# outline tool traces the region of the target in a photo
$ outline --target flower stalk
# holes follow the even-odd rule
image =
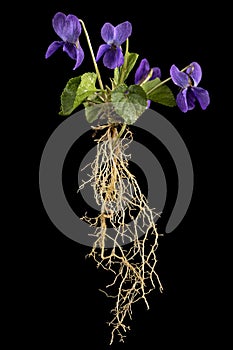
[[[86,38],[89,48],[93,62],[97,76],[97,77],[99,84],[101,90],[104,90],[104,88],[101,77],[95,57],[94,53],[90,39],[89,35],[86,28],[85,23],[81,19],[79,20],[82,25]]]
[[[128,61],[127,63],[128,58],[129,46],[129,40],[127,37],[126,42],[126,47],[125,51],[124,62],[122,66],[119,80],[119,84],[123,83],[124,81],[127,65]]]
[[[166,79],[157,84],[157,85],[147,92],[148,96],[150,94],[157,89],[168,82],[173,78],[171,76]],[[189,65],[187,66],[180,71],[183,72],[189,68],[191,66]]]

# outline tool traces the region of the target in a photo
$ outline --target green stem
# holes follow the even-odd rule
[[[120,131],[117,136],[114,142],[113,141],[113,146],[115,146],[118,139],[120,139],[120,138],[124,132],[126,128],[127,125],[128,124],[124,123],[123,124]]]
[[[79,20],[82,25],[87,41],[90,51],[94,65],[97,76],[101,90],[104,90],[104,88],[101,77],[98,67],[97,63],[96,62],[94,53],[91,43],[86,27],[84,23],[80,18]]]
[[[162,81],[152,88],[152,89],[147,92],[147,95],[151,94],[152,92],[158,88],[166,83],[172,79],[171,77],[168,78]],[[190,65],[187,66],[180,71],[182,72],[186,70],[186,69],[190,67]]]
[[[124,62],[122,67],[120,76],[119,83],[120,84],[124,82],[124,78],[127,67],[127,59],[129,47],[129,41],[127,37],[126,44],[126,48],[124,58]]]
[[[123,123],[122,127],[117,137],[119,139],[122,135],[124,132],[127,125],[126,123]]]
[[[152,76],[153,72],[153,69],[151,69],[149,73],[145,79],[140,83],[140,87],[141,86],[147,82],[148,81],[149,81]]]

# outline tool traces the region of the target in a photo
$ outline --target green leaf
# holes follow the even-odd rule
[[[153,101],[164,105],[169,107],[173,107],[176,106],[176,100],[173,94],[173,93],[168,86],[164,85],[161,86],[157,88],[159,89],[154,90],[151,94],[149,94],[148,98]]]
[[[96,79],[97,77],[95,73],[85,73],[81,76],[75,77],[76,78],[71,78],[68,82],[62,93],[61,98],[61,110],[59,114],[64,116],[69,115],[89,96],[93,94],[93,92],[98,91],[95,87]]]
[[[85,115],[88,122],[91,123],[98,119],[102,119],[102,122],[106,121],[108,123],[114,123],[119,122],[119,118],[122,123],[122,118],[121,118],[117,115],[112,102],[103,102],[103,100],[99,98],[98,94],[94,94],[90,96],[89,96],[87,100],[84,103],[85,111]]]
[[[88,123],[91,123],[98,119],[101,114],[101,106],[100,108],[98,104],[91,105],[87,105],[89,104],[84,103],[85,109],[85,113],[86,119]]]
[[[104,103],[99,99],[98,95],[94,94],[88,97],[87,101],[83,103],[85,108],[85,114],[87,121],[87,122],[91,123],[97,119],[102,115]]]
[[[135,53],[132,53],[126,52],[124,58],[124,63],[120,68],[116,68],[114,71],[114,77],[115,85],[117,85],[120,83],[124,83],[127,78],[129,74],[133,68],[137,60],[139,55]]]
[[[124,73],[124,81],[126,80],[129,74],[134,67],[139,56],[139,55],[135,53],[131,53],[127,52],[125,56],[126,64],[126,65]]]
[[[116,85],[118,84],[119,80],[120,72],[119,67],[118,67],[114,69],[114,81]]]
[[[97,90],[95,87],[95,85],[97,77],[96,73],[92,73],[88,72],[90,73],[84,73],[81,77],[81,82],[78,88],[76,95],[75,102],[73,103],[77,106],[75,108],[88,96],[92,94]]]
[[[109,120],[113,115],[113,113],[112,108],[113,110],[112,104],[108,102],[104,103],[104,102],[97,104],[92,104],[92,105],[85,102],[84,104],[85,106],[85,113],[86,119],[88,123],[91,123],[98,119],[102,119],[107,121],[109,117]]]
[[[147,99],[145,91],[138,85],[132,85],[128,87],[126,84],[120,84],[112,93],[111,99],[115,110],[119,116],[123,118],[127,124],[133,124],[138,118],[145,110],[147,106]]]
[[[148,97],[148,92],[154,88],[161,82],[159,78],[155,78],[155,79],[147,81],[147,82],[141,85],[143,89],[147,94]]]
[[[143,90],[145,91],[147,95],[147,99],[152,101],[158,103],[171,107],[176,106],[176,100],[170,88],[166,85],[161,85],[156,88],[156,86],[160,84],[161,82],[159,78],[158,78],[151,80],[142,85]]]
[[[58,113],[61,115],[68,115],[72,112],[74,108],[73,108],[77,90],[79,85],[80,85],[81,80],[81,76],[77,76],[79,77],[72,78],[69,80],[64,89],[61,96],[61,111]]]

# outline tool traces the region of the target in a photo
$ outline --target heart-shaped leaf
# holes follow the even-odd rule
[[[97,91],[96,86],[95,88],[96,79],[97,77],[95,73],[84,73],[83,75],[76,77],[70,79],[66,85],[62,93],[61,98],[61,110],[59,114],[64,116],[69,115],[89,96],[93,94],[93,92]]]
[[[145,110],[147,106],[147,99],[145,91],[138,85],[132,85],[128,87],[126,84],[121,84],[112,92],[111,99],[115,110],[120,117],[122,117],[127,124],[133,124],[138,118]]]
[[[172,91],[170,89],[167,85],[163,85],[161,84],[161,80],[158,78],[151,80],[142,85],[143,90],[146,92],[148,100],[165,105],[169,107],[172,107],[176,105],[176,101]]]

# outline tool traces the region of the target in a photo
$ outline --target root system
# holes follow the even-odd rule
[[[112,282],[101,291],[115,300],[115,305],[111,312],[113,317],[108,324],[112,327],[110,345],[114,342],[115,336],[119,336],[119,341],[124,341],[126,331],[130,329],[129,323],[132,318],[132,305],[143,300],[149,310],[149,304],[147,298],[148,294],[157,287],[162,291],[162,285],[156,271],[156,250],[158,246],[158,234],[155,222],[155,218],[159,215],[155,210],[150,208],[147,199],[141,190],[136,178],[129,170],[130,155],[129,150],[134,135],[127,127],[121,136],[119,132],[119,125],[106,124],[94,127],[96,135],[101,135],[96,139],[97,147],[96,156],[92,163],[87,165],[85,169],[90,168],[89,178],[81,184],[79,190],[90,184],[93,188],[94,196],[99,209],[99,216],[92,218],[86,215],[82,218],[94,229],[95,242],[89,255],[96,262],[97,266],[112,272]]]

